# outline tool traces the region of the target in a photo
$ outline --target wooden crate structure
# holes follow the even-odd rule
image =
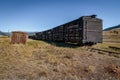
[[[14,44],[21,44],[19,43],[24,44],[25,44],[27,40],[27,33],[18,31],[13,31],[11,37],[11,43]]]

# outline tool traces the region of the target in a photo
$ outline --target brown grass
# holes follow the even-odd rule
[[[111,76],[115,76],[116,78],[120,78],[120,66],[119,65],[111,64],[107,66],[106,69],[106,70]]]
[[[112,48],[114,49],[110,48],[110,46],[118,48],[120,48],[120,29],[118,28],[119,29],[114,29],[107,31],[103,31],[103,43],[100,43],[96,45],[92,46],[93,47],[99,49],[101,49],[115,52],[120,53],[120,49],[116,49]]]
[[[106,42],[119,42],[120,44],[120,29],[118,28],[119,29],[114,29],[107,31],[103,31],[103,41]]]
[[[120,59],[113,57],[112,57],[105,55],[97,54],[93,52],[89,52],[84,49],[86,47],[78,47],[74,48],[64,47],[59,47],[55,45],[50,44],[42,41],[28,40],[29,41],[25,44],[27,45],[17,44],[10,44],[9,41],[10,41],[9,38],[0,38],[0,80],[43,80],[106,80],[104,79],[111,80],[117,80],[120,78],[115,76],[117,75],[111,75],[107,69],[109,69],[109,64],[118,65],[120,66]]]

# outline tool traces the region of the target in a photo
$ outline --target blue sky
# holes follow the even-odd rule
[[[103,28],[105,28],[116,25],[120,24],[120,4],[120,0],[0,0],[0,30],[3,31],[9,32],[17,30],[18,31],[41,31],[49,29],[55,27],[59,25],[70,21],[78,18],[85,15],[97,14],[97,17],[103,19]]]

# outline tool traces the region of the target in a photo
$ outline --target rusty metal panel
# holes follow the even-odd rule
[[[19,43],[24,44],[25,44],[27,40],[27,33],[18,31],[14,31],[13,33],[12,31],[11,42],[13,44],[21,44]]]

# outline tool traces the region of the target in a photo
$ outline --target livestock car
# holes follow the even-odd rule
[[[61,41],[75,43],[79,44],[90,43],[101,43],[102,41],[102,20],[98,18],[96,18],[96,15],[91,15],[89,16],[83,16],[77,19],[67,23],[63,24],[52,29],[37,33],[36,33],[35,37],[36,35],[36,39],[44,40],[57,41]]]

